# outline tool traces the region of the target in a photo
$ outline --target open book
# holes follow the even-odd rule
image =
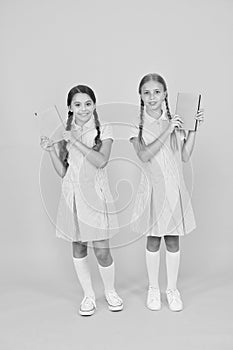
[[[194,119],[198,110],[200,109],[201,99],[201,95],[196,93],[189,93],[179,92],[177,96],[176,107],[175,114],[179,115],[180,117],[183,121],[182,129],[189,130],[196,130],[197,128],[197,123],[195,119]]]
[[[65,123],[62,118],[56,106],[57,105],[55,105],[43,111],[35,113],[35,115],[38,119],[39,127],[39,131],[40,137],[45,136],[49,137],[55,144],[63,139],[63,133],[65,129]]]

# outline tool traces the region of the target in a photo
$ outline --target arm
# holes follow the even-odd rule
[[[132,142],[137,155],[142,162],[147,162],[149,161],[157,154],[167,138],[170,136],[170,124],[165,131],[157,138],[151,143],[147,145],[144,143],[139,142],[139,141],[138,137],[134,137],[130,139],[130,142]]]
[[[189,130],[188,135],[186,139],[184,139],[184,142],[182,148],[182,161],[184,162],[188,162],[192,154],[194,148],[196,136],[196,131],[192,130]]]
[[[66,132],[65,134],[64,132],[65,139],[70,141],[71,143],[72,141],[72,146],[77,148],[91,164],[98,168],[102,168],[106,166],[108,162],[110,156],[113,140],[109,138],[102,141],[102,145],[99,151],[97,151],[87,146],[73,136],[71,132]]]
[[[54,167],[55,170],[59,176],[63,178],[64,177],[66,173],[66,169],[60,159],[57,153],[54,145],[52,142],[52,140],[50,140],[46,137],[42,137],[41,140],[41,147],[45,150],[49,152],[50,158]]]
[[[159,137],[155,139],[151,144],[145,145],[145,143],[141,144],[136,136],[130,139],[130,140],[133,144],[135,150],[139,158],[142,162],[147,162],[157,154],[163,145],[166,140],[170,135],[173,131],[175,127],[180,127],[182,122],[182,121],[179,117],[175,115],[172,119],[168,126]]]
[[[49,152],[50,158],[54,167],[54,168],[59,176],[63,178],[65,175],[67,170],[60,159],[56,152],[55,148]]]
[[[184,141],[182,148],[182,160],[187,163],[191,156],[195,145],[196,135],[196,131],[194,130],[189,130],[187,138]],[[204,120],[203,113],[204,113],[203,109],[199,111],[198,112],[195,118],[198,122],[198,123],[203,121]]]
[[[190,158],[194,148],[196,136],[196,131],[189,130],[188,135],[186,139],[184,139],[184,142],[182,148],[182,161],[187,162]]]

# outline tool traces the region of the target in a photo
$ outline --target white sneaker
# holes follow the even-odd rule
[[[96,307],[96,303],[94,297],[88,296],[84,296],[84,297],[81,303],[79,311],[79,314],[83,316],[89,316],[94,314]]]
[[[149,286],[147,298],[147,306],[150,310],[157,311],[161,309],[161,296],[159,288],[154,288],[156,287]]]
[[[183,302],[182,302],[180,294],[178,290],[177,289],[173,290],[171,289],[167,289],[166,292],[167,299],[169,307],[171,311],[181,311],[183,308]]]
[[[107,301],[109,310],[112,311],[121,311],[123,308],[123,302],[122,300],[116,292],[115,290],[110,290],[112,291],[106,291],[105,293],[105,297]]]

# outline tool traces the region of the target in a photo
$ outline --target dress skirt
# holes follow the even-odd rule
[[[57,214],[56,229],[56,236],[72,242],[84,242],[101,240],[110,238],[118,232],[118,225],[117,214],[115,209],[114,202],[109,186],[106,168],[97,168],[93,165],[82,155],[80,151],[72,147],[69,151],[69,166],[67,172],[62,181],[62,190]]]

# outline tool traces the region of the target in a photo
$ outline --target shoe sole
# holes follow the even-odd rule
[[[160,308],[151,308],[147,305],[146,305],[149,310],[154,311],[160,311],[162,307],[161,305]]]
[[[168,305],[169,310],[173,312],[179,312],[183,310],[183,308],[179,309],[176,310],[176,309],[169,308],[171,307]]]
[[[94,314],[95,310],[96,309],[93,309],[89,311],[85,311],[79,310],[79,314],[82,316],[90,316]]]
[[[122,311],[123,309],[123,305],[117,306],[112,306],[108,304],[108,307],[110,311],[115,312]]]
[[[167,300],[167,305],[170,311],[175,312],[179,312],[183,310],[183,305],[181,309],[172,309],[169,304]]]

